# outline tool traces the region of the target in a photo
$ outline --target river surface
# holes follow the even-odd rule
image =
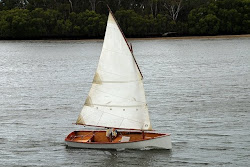
[[[19,166],[70,166],[74,167],[93,166],[198,166],[250,166],[250,38],[237,38],[235,39],[195,39],[151,40],[129,40],[133,45],[134,53],[144,77],[144,84],[153,128],[159,132],[171,133],[173,147],[172,151],[166,150],[99,150],[66,148],[64,139],[71,131],[85,129],[81,126],[73,125],[79,114],[91,85],[97,65],[102,45],[102,40],[66,41],[0,41],[0,166],[8,167]]]

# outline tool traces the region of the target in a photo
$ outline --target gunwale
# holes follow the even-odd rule
[[[69,134],[65,139],[66,142],[80,143],[91,144],[116,144],[131,143],[144,141],[151,140],[167,136],[169,136],[172,134],[164,133],[148,132],[144,132],[145,136],[145,139],[139,137],[142,137],[142,132],[140,131],[121,131],[121,133],[124,133],[124,136],[131,136],[131,134],[133,135],[137,135],[138,139],[130,141],[124,142],[111,142],[113,141],[105,142],[94,142],[96,141],[86,142],[87,141],[82,142],[79,138],[79,140],[72,140],[72,137],[77,136],[77,134],[80,132],[80,133],[89,132],[87,133],[93,132],[93,135],[99,132],[103,133],[103,137],[104,136],[106,137],[105,133],[107,132],[104,130],[85,130],[83,131],[74,131]],[[152,137],[151,137],[148,135],[157,135]],[[128,133],[130,134],[125,134]]]

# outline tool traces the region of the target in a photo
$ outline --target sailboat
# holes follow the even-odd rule
[[[160,133],[156,133],[152,128],[149,115],[148,108],[146,101],[143,83],[143,77],[139,67],[134,56],[132,48],[128,43],[120,27],[111,10],[109,8],[109,13],[105,35],[102,49],[97,69],[93,81],[92,86],[89,92],[82,110],[79,115],[76,124],[80,125],[107,128],[103,130],[94,130],[72,131],[65,139],[66,145],[70,147],[82,148],[105,149],[171,149],[172,147],[170,134]]]

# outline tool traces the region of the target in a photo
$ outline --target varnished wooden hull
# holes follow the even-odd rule
[[[119,132],[117,137],[112,139],[112,141],[107,137],[106,136],[106,132],[104,131],[75,131],[71,133],[65,138],[66,145],[70,147],[81,148],[103,149],[142,149],[146,148],[157,149],[171,149],[172,147],[170,134],[151,133],[147,132],[144,133],[144,138],[142,133],[141,132],[125,131]],[[125,141],[125,142],[121,140],[121,136],[125,136],[130,138],[129,141]]]

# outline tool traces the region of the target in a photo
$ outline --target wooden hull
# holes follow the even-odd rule
[[[70,147],[81,148],[103,149],[149,149],[147,148],[154,149],[171,149],[172,147],[170,134],[166,134],[154,133],[145,132],[144,135],[140,132],[126,131],[118,132],[118,136],[112,139],[112,141],[111,142],[110,138],[106,137],[106,131],[75,131],[71,133],[65,138],[66,145]],[[130,140],[127,141],[123,141],[124,136],[128,139]]]

